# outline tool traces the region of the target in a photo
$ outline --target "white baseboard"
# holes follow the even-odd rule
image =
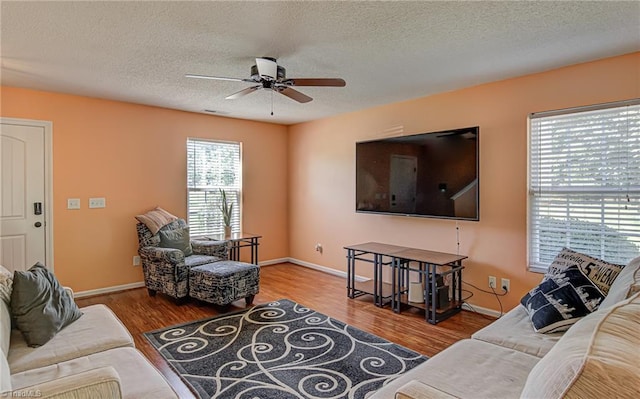
[[[323,266],[300,260],[293,258],[288,258],[288,262],[301,266],[309,268],[340,277],[345,278],[347,277],[347,272],[341,271]],[[464,303],[462,308],[469,311],[474,311],[481,314],[498,318],[500,316],[500,312],[490,309],[474,305],[469,306],[468,304]],[[366,281],[371,279],[365,277],[356,275],[356,281]],[[470,307],[473,306],[473,309]]]
[[[260,262],[260,266],[267,266],[285,263],[290,263],[315,270],[343,278],[347,279],[347,273],[339,270],[293,258],[279,258]],[[87,297],[96,295],[112,293],[131,289],[140,288],[145,286],[144,282],[140,281],[121,285],[83,291],[74,292],[74,298],[80,298]],[[463,309],[498,318],[501,312],[475,305],[469,305],[465,302],[462,306]],[[371,279],[365,277],[356,275],[356,281],[366,281]]]
[[[144,281],[142,281],[115,286],[107,287],[97,289],[82,291],[74,292],[74,298],[80,298],[103,294],[113,293],[115,292],[138,288],[145,287]],[[290,262],[290,258],[280,258],[278,259],[274,259],[262,262],[259,262],[260,266],[266,266],[289,262]]]
[[[347,279],[347,274],[346,272],[334,269],[324,266],[308,262],[293,258],[289,258],[289,262],[297,265],[316,270],[329,274]]]
[[[308,262],[293,258],[288,258],[288,262],[301,266],[320,271],[329,274],[347,279],[347,274],[346,272],[334,269],[324,266]],[[356,275],[355,277],[356,281],[366,281],[371,279],[366,277],[365,277]]]
[[[144,287],[145,285],[143,281],[121,285],[102,288],[90,290],[74,292],[74,298],[80,298],[102,294],[110,293],[132,289],[137,288]]]
[[[87,297],[96,295],[112,293],[131,289],[145,287],[144,281],[142,281],[115,286],[107,287],[97,289],[82,291],[74,292],[74,298],[80,298]],[[260,262],[260,266],[266,266],[288,262],[289,262],[289,258],[279,258],[281,259],[276,259]]]
[[[470,305],[466,303],[463,303],[462,308],[465,310],[471,311],[490,316],[498,318],[502,316],[501,315],[498,311],[491,309],[482,307],[475,305]]]
[[[267,266],[284,263],[290,262],[290,259],[288,258],[276,258],[278,259],[273,259],[265,261],[259,262],[259,265],[262,266]]]

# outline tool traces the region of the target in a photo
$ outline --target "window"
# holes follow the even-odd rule
[[[613,263],[624,264],[640,254],[640,100],[629,101],[567,110],[532,114],[529,119],[528,247],[529,270],[544,272],[563,246]]]
[[[239,232],[241,228],[241,211],[240,202],[242,185],[241,180],[241,143],[213,141],[197,139],[187,139],[187,146],[188,222],[191,236],[210,234],[224,234],[224,226],[221,210],[221,189],[227,193],[227,200],[233,204],[232,225],[232,232]]]

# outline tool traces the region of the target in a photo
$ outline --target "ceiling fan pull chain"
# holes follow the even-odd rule
[[[273,110],[273,90],[271,90],[271,116],[273,116],[274,115]]]

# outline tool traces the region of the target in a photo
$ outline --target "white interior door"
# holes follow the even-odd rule
[[[415,156],[395,155],[391,155],[390,164],[390,210],[393,212],[399,212],[414,213],[416,208],[417,174],[417,159]]]
[[[47,237],[45,224],[47,208],[45,182],[46,173],[45,150],[45,127],[6,123],[4,119],[1,125],[0,142],[0,264],[11,270],[26,270],[37,262],[47,263],[46,241]],[[39,209],[35,208],[37,203],[41,204]]]

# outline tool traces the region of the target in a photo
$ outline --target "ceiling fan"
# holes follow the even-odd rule
[[[267,89],[284,95],[300,103],[306,103],[312,101],[312,98],[292,88],[294,87],[305,86],[343,87],[347,84],[343,79],[337,78],[287,78],[285,68],[277,64],[276,59],[271,57],[261,57],[256,59],[256,65],[251,66],[251,77],[246,79],[189,74],[184,77],[193,78],[230,81],[245,82],[253,84],[253,85],[240,91],[226,97],[226,99],[237,99],[260,89]]]

